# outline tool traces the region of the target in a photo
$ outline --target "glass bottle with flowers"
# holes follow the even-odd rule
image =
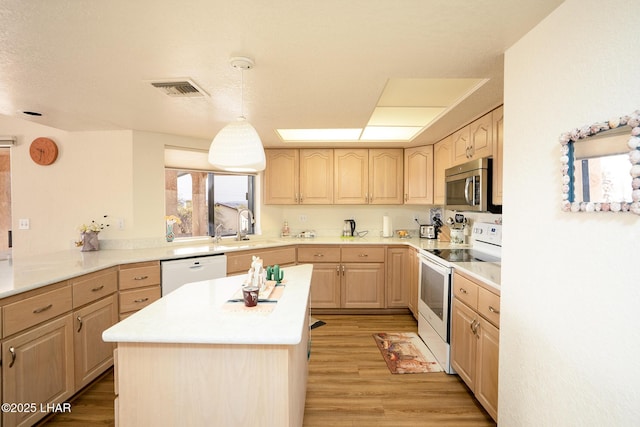
[[[166,228],[166,240],[167,242],[171,242],[173,241],[175,237],[174,228],[174,224],[181,224],[181,220],[178,216],[174,215],[167,215],[169,216],[165,216]]]
[[[98,236],[98,233],[106,227],[108,227],[108,224],[106,225],[102,223],[98,224],[96,221],[92,220],[90,224],[84,224],[80,225],[78,229],[81,234],[81,240],[75,242],[77,247],[81,247],[81,251],[85,252],[90,251],[98,251],[100,247]],[[107,218],[106,214],[104,217]]]

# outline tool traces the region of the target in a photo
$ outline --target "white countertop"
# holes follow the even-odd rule
[[[495,290],[500,294],[501,284],[501,264],[493,262],[454,262],[455,269],[465,273],[483,282]]]
[[[469,245],[457,245],[430,239],[366,237],[359,238],[323,237],[307,238],[265,238],[255,237],[248,241],[236,242],[225,239],[216,245],[209,239],[178,241],[154,248],[124,249],[104,249],[93,252],[82,252],[77,249],[34,256],[0,260],[0,299],[10,296],[113,266],[138,262],[176,259],[235,252],[236,251],[292,245],[313,244],[372,245],[384,244],[389,245],[408,245],[418,249],[462,247],[469,247]],[[490,273],[488,279],[499,285],[499,267],[498,274]],[[483,272],[480,266],[467,266],[481,276]]]
[[[271,312],[226,311],[223,306],[241,286],[244,275],[191,283],[183,286],[106,330],[103,334],[103,340],[109,342],[184,343],[210,344],[294,345],[300,342],[305,318],[309,313],[307,308],[313,267],[309,263],[283,269],[286,281],[282,295]]]

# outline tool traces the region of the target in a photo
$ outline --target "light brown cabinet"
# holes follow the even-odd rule
[[[492,417],[497,421],[498,387],[498,373],[500,297],[483,286],[473,279],[455,271],[453,280],[452,331],[451,341],[452,365],[460,377],[474,393],[478,400]]]
[[[311,308],[340,308],[341,301],[340,294],[341,277],[340,272],[341,267],[340,260],[340,246],[309,246],[306,245],[298,247],[297,256],[298,263],[309,263],[313,264],[313,273],[311,281],[310,300]]]
[[[334,157],[332,149],[269,149],[264,151],[266,156],[265,183],[264,188],[265,204],[333,204],[333,184],[334,174],[333,167]]]
[[[403,204],[403,149],[334,149],[334,204]]]
[[[418,319],[418,303],[419,281],[419,274],[420,262],[418,256],[418,250],[414,248],[409,248],[409,272],[408,276],[409,284],[409,295],[408,306],[413,315],[416,320]]]
[[[74,326],[75,385],[76,391],[87,385],[101,374],[113,364],[113,351],[116,345],[102,341],[102,333],[118,321],[117,296],[114,294],[85,306],[73,312]]]
[[[120,266],[119,275],[119,316],[120,320],[147,306],[161,297],[161,278],[160,265],[159,261],[151,261],[149,262],[133,263]]]
[[[105,343],[102,339],[102,332],[118,322],[118,302],[116,294],[118,285],[118,271],[116,267],[74,278],[70,281],[73,293],[74,351],[75,390],[78,390],[87,385],[113,364],[113,351],[115,347],[112,343]]]
[[[411,280],[412,272],[411,265],[412,257],[412,253],[411,249],[405,246],[399,247],[388,246],[387,251],[386,267],[387,276],[386,281],[387,285],[386,298],[386,308],[398,308],[409,307],[413,313],[411,306],[412,302],[410,293],[412,288]]]
[[[298,204],[299,190],[299,151],[296,149],[265,149],[266,165],[264,176],[264,188],[263,186],[265,204]]]
[[[263,261],[264,266],[276,265],[284,266],[296,264],[296,250],[295,246],[260,249],[251,250],[232,253],[227,253],[227,275],[246,274],[251,266],[253,256],[259,256]]]
[[[37,411],[2,411],[2,423],[6,426],[30,426],[47,414],[39,409],[50,404],[62,403],[74,393],[73,323],[71,313],[60,317],[7,339],[2,344],[2,403],[13,403],[36,404]]]
[[[503,155],[504,133],[503,127],[504,123],[504,110],[502,106],[492,111],[493,143],[493,166],[492,187],[493,191],[492,196],[494,205],[502,205],[503,203],[502,197],[503,181]]]
[[[493,154],[493,140],[492,117],[491,113],[488,113],[456,132],[452,135],[453,151],[453,159],[454,165],[462,164],[468,161],[485,157],[491,157]]]
[[[434,190],[433,203],[437,205],[445,205],[445,170],[453,166],[453,144],[452,136],[449,136],[434,145],[434,167],[433,176]]]
[[[404,149],[404,204],[434,204],[434,147],[430,145]]]
[[[385,308],[385,247],[363,246],[347,247],[349,248],[328,245],[324,246],[309,246],[305,245],[298,248],[298,263],[313,263],[314,271],[311,283],[311,308]]]

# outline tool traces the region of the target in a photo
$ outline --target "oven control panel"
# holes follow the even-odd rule
[[[498,224],[477,222],[473,226],[472,235],[475,240],[478,241],[495,245],[501,246],[502,238],[502,225]]]

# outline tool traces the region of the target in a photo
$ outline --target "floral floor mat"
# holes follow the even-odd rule
[[[396,374],[423,373],[442,372],[443,370],[430,351],[417,334],[413,333],[375,333],[373,337],[391,373]]]

